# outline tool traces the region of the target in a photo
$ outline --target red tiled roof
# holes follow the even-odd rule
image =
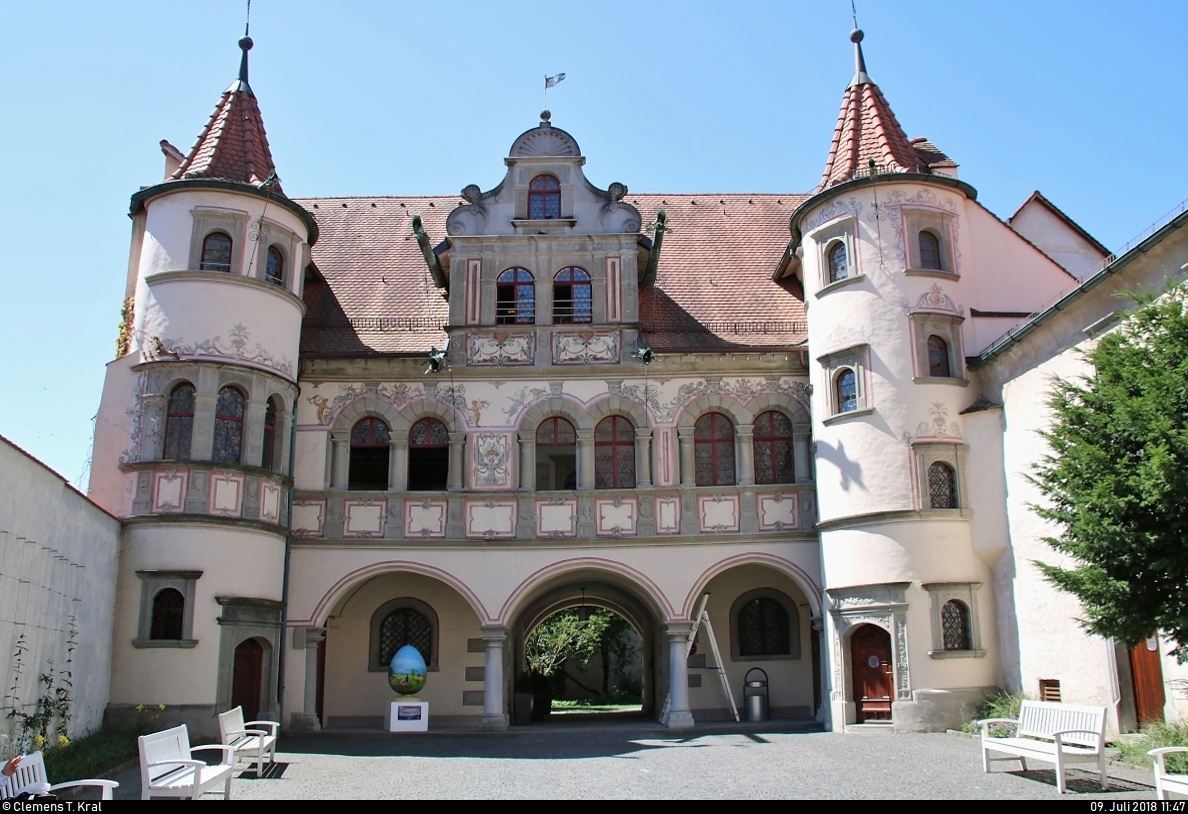
[[[919,172],[925,165],[915,148],[906,136],[884,96],[873,82],[851,83],[846,90],[822,178],[817,188],[817,192],[867,174],[869,160],[874,159],[880,172]]]
[[[237,79],[223,94],[197,140],[172,178],[177,179],[204,178],[220,179],[261,186],[275,170],[257,100],[246,82]],[[283,195],[279,182],[274,182],[272,190]]]
[[[716,194],[628,195],[647,222],[660,207],[667,211],[669,230],[663,241],[656,285],[641,290],[641,323],[647,339],[657,351],[699,349],[709,350],[787,348],[806,339],[805,312],[800,294],[770,279],[788,243],[788,216],[808,195]],[[301,353],[314,356],[389,353],[424,353],[443,342],[449,307],[433,283],[411,228],[412,215],[419,215],[433,244],[445,239],[445,217],[461,200],[454,196],[435,197],[327,198],[297,200],[317,221],[321,234],[311,253],[322,279],[307,281],[305,292],[307,311],[302,333]]]

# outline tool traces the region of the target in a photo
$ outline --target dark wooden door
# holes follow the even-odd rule
[[[1151,722],[1163,722],[1165,698],[1157,634],[1153,634],[1130,651],[1130,661],[1137,719],[1140,725]]]
[[[245,720],[257,720],[259,711],[263,654],[263,647],[254,639],[247,639],[236,647],[234,655],[232,698],[232,707],[238,706],[242,707]]]
[[[891,646],[889,634],[881,628],[867,624],[859,627],[851,636],[851,658],[853,691],[857,715],[856,719],[859,723],[870,720],[891,721],[891,696],[893,684],[893,668],[891,660]]]

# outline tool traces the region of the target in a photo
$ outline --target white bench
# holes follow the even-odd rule
[[[223,782],[225,799],[231,799],[231,784],[234,767],[233,749],[225,745],[190,747],[187,728],[184,724],[164,731],[138,737],[141,772],[142,800],[158,797],[175,797],[197,799],[205,791]],[[220,763],[209,765],[193,758],[194,753],[206,750],[218,750],[223,753]]]
[[[1165,755],[1169,753],[1188,753],[1188,747],[1161,747],[1149,751],[1148,755],[1154,758],[1154,774],[1158,800],[1167,800],[1166,791],[1172,791],[1182,794],[1188,795],[1188,774],[1172,774],[1167,772],[1165,761]]]
[[[218,715],[221,739],[222,743],[231,746],[235,755],[235,762],[246,758],[249,764],[254,761],[256,765],[256,776],[262,777],[265,754],[267,753],[270,765],[275,762],[275,752],[279,723],[270,721],[250,721],[245,724],[242,707],[238,707]]]
[[[11,778],[7,778],[7,783],[0,782],[0,800],[12,799],[22,794],[31,794],[36,795],[51,794],[59,790],[74,787],[85,787],[89,786],[101,788],[101,800],[113,800],[112,790],[119,786],[118,782],[104,779],[90,779],[73,781],[50,785],[48,780],[42,752],[35,752],[28,755],[24,755],[16,772]]]
[[[1103,791],[1108,788],[1104,751],[1105,707],[1086,707],[1047,702],[1023,701],[1018,719],[995,718],[981,721],[981,741],[984,771],[989,773],[991,761],[1019,760],[1025,772],[1027,758],[1055,763],[1058,791],[1063,794],[1066,790],[1064,772],[1066,765],[1073,763],[1096,763]],[[1017,727],[1015,737],[993,738],[988,735],[989,726],[996,723],[1014,723]],[[1007,753],[1008,757],[991,757],[991,752]]]

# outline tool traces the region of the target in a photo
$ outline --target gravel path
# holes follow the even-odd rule
[[[514,729],[504,734],[468,734],[389,735],[375,732],[283,734],[277,763],[258,780],[252,771],[242,771],[233,784],[233,798],[242,799],[746,799],[1059,799],[1051,764],[1036,764],[1026,773],[1005,763],[990,775],[983,774],[977,740],[955,734],[843,734],[735,727],[675,734],[658,727],[629,728],[563,724]],[[1150,774],[1112,765],[1110,790],[1103,793],[1093,775],[1073,769],[1070,775],[1070,799],[1155,799]],[[117,799],[139,797],[139,768],[131,765],[118,775]]]

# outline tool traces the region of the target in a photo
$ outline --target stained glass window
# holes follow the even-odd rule
[[[432,655],[433,635],[431,623],[424,615],[412,608],[405,607],[394,610],[385,617],[380,624],[378,639],[378,663],[384,665],[389,664],[396,651],[408,644],[418,648],[427,665],[432,664]]]
[[[533,324],[535,320],[535,296],[534,279],[531,273],[521,268],[511,268],[501,273],[497,280],[496,323],[501,324]]]
[[[232,241],[230,236],[223,232],[212,232],[203,240],[200,269],[207,270],[227,272],[231,271]]]
[[[167,408],[166,427],[163,458],[169,460],[188,461],[191,456],[191,446],[194,410],[195,387],[188,383],[181,383],[174,387],[170,394]]]
[[[351,439],[348,481],[348,489],[382,491],[388,488],[389,481],[388,477],[390,446],[390,429],[381,419],[373,417],[365,417],[354,425],[351,432]]]
[[[277,438],[276,432],[277,420],[279,412],[279,402],[276,396],[268,398],[264,419],[263,445],[261,467],[270,470],[274,469]]]
[[[449,433],[445,424],[435,418],[423,418],[413,425],[409,433],[409,453],[408,490],[413,491],[445,490],[448,484],[449,454]]]
[[[528,197],[528,218],[533,219],[555,219],[561,217],[561,198],[560,185],[557,179],[550,175],[541,175],[536,177],[530,182]]]
[[[694,441],[696,480],[696,485],[701,486],[732,485],[736,483],[734,428],[729,418],[719,413],[707,413],[698,419],[694,428]]]
[[[828,250],[829,281],[834,282],[848,278],[848,258],[845,244],[839,241]]]
[[[635,428],[629,420],[621,416],[611,416],[604,419],[596,426],[594,439],[595,451],[595,489],[632,488],[636,487],[635,458]]]
[[[242,447],[245,398],[241,391],[233,387],[224,387],[218,391],[214,429],[214,442],[212,454],[212,460],[218,463],[239,463],[241,455]]]
[[[781,412],[769,411],[761,414],[755,421],[753,437],[755,468],[755,483],[763,484],[791,483],[795,481],[793,459],[793,429],[791,420]]]
[[[948,345],[943,338],[935,335],[929,335],[927,342],[929,369],[929,375],[933,377],[951,377]]]
[[[930,507],[936,509],[949,509],[958,508],[955,477],[954,469],[944,462],[935,462],[928,468],[928,480],[930,500]]]
[[[553,323],[558,324],[592,323],[592,292],[590,278],[587,272],[577,267],[567,267],[558,272],[554,278],[553,298]]]
[[[969,612],[963,603],[957,600],[948,600],[942,608],[941,615],[943,638],[943,650],[968,650],[972,649],[969,620]]]
[[[738,655],[743,656],[759,656],[788,655],[791,651],[789,633],[789,615],[783,604],[777,600],[769,597],[760,597],[747,602],[739,611],[737,619],[738,633]]]
[[[270,246],[267,251],[266,266],[266,280],[277,285],[283,285],[283,281],[284,261],[282,253],[274,246]]]
[[[920,269],[942,270],[941,254],[939,240],[931,231],[921,231],[918,237]]]
[[[184,604],[184,598],[180,592],[171,588],[165,588],[157,593],[153,600],[151,621],[150,638],[156,640],[178,640],[183,638]]]
[[[857,402],[856,375],[852,369],[845,369],[838,376],[836,380],[836,393],[838,412],[842,413],[857,410]]]

